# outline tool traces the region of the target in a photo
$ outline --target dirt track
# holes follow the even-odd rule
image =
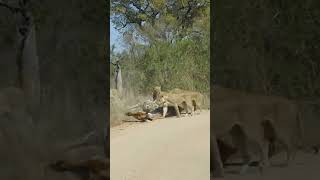
[[[297,154],[296,158],[292,164],[287,167],[276,165],[281,162],[280,160],[284,158],[284,154],[273,158],[274,165],[268,168],[264,174],[264,175],[259,174],[256,168],[249,169],[247,173],[243,175],[233,174],[234,172],[239,170],[239,167],[235,168],[226,168],[225,178],[216,178],[216,180],[320,180],[320,156],[318,155],[301,152]]]
[[[210,180],[210,174],[210,112],[206,111],[192,117],[172,118],[161,119],[154,122],[146,123],[136,123],[129,126],[125,124],[111,129],[110,152],[111,150],[110,169],[111,179],[114,180],[199,180]]]

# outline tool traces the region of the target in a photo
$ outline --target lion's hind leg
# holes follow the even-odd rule
[[[295,157],[296,152],[294,148],[291,144],[289,140],[284,138],[279,137],[278,139],[277,137],[277,142],[283,147],[286,153],[286,157],[285,164],[287,166],[289,166],[290,161],[294,159]]]
[[[192,100],[192,105],[194,109],[195,112],[198,112],[199,115],[201,112],[201,108],[199,104],[194,100]]]
[[[240,123],[235,123],[231,128],[229,132],[231,136],[233,145],[240,151],[243,162],[243,164],[241,168],[239,173],[242,174],[246,173],[252,161],[249,149],[249,140],[248,136],[244,130],[244,129]]]
[[[181,116],[178,105],[176,104],[172,105],[174,106],[175,111],[178,118],[182,117]]]
[[[269,147],[272,148],[272,145],[274,145],[278,144],[283,148],[286,153],[286,159],[285,164],[286,166],[289,165],[289,161],[295,156],[295,151],[293,146],[292,145],[291,141],[290,136],[286,136],[286,133],[284,132],[280,133],[280,131],[276,129],[272,120],[267,120],[269,119],[262,121],[262,125],[263,131],[264,140],[268,142],[269,144],[268,148]],[[274,152],[269,153],[269,157],[270,157],[276,154],[276,149],[277,148],[273,147],[274,148],[269,150],[274,151]]]
[[[194,107],[185,101],[183,101],[182,104],[181,104],[186,111],[186,114],[192,116],[194,115]]]
[[[184,100],[181,104],[186,113],[186,117],[187,116],[189,115],[189,109],[187,104]]]
[[[262,173],[263,173],[265,169],[265,168],[270,166],[269,156],[269,152],[270,142],[265,139],[263,139],[258,143],[260,148],[259,150],[260,158],[259,169],[261,174]]]
[[[192,111],[190,112],[192,117],[193,116],[194,116],[195,111],[195,107],[191,104],[193,103],[186,103],[186,107],[187,107],[189,113],[189,109]]]

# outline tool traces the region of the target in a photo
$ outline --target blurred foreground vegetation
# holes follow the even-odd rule
[[[320,96],[320,63],[319,59],[320,55],[320,48],[319,44],[320,40],[320,2],[316,0],[296,1],[283,0],[259,1],[252,0],[242,1],[225,0],[223,1],[217,1],[214,5],[214,23],[213,64],[213,83],[228,87],[264,94],[285,96],[289,98],[311,98]]]

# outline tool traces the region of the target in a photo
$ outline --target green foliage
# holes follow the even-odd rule
[[[134,31],[124,31],[124,38],[128,47],[125,51],[111,57],[113,61],[120,58],[122,66],[124,88],[129,88],[139,93],[146,93],[150,94],[151,90],[154,86],[161,86],[163,90],[179,88],[204,92],[209,92],[209,80],[210,68],[209,56],[210,23],[209,15],[210,13],[209,6],[203,6],[207,1],[172,1],[158,0],[156,1],[151,1],[148,8],[152,7],[148,13],[140,11],[131,7],[145,8],[149,5],[144,1],[113,1],[113,20],[118,26],[130,19],[131,15],[135,14],[135,17],[146,22],[142,25],[134,26]],[[159,11],[160,16],[154,19],[150,19],[150,13]],[[193,14],[189,17],[188,13],[185,8],[189,8]],[[125,9],[119,7],[126,7],[126,11]]]
[[[170,20],[168,21],[174,21],[172,20],[179,21],[180,27],[188,27],[192,26],[195,17],[197,17],[203,10],[208,8],[210,1],[206,0],[193,0],[189,1],[181,0],[113,0],[111,3],[111,10],[112,20],[115,25],[120,29],[125,28],[129,25],[136,25],[140,27],[151,24],[151,25],[155,25],[160,18],[163,17],[168,16]]]
[[[293,3],[289,0],[275,1],[259,1],[251,0],[244,2],[227,0],[222,3],[217,2],[215,5],[215,29],[216,39],[213,45],[215,49],[213,56],[214,60],[213,63],[214,81],[223,86],[263,93],[288,96],[292,98],[310,96],[320,96],[320,85],[319,81],[320,75],[319,48],[318,43],[320,39],[319,22],[319,4],[317,0],[299,1]]]
[[[192,90],[198,90],[204,92],[209,92],[209,53],[208,49],[203,49],[204,45],[198,44],[191,40],[182,40],[173,44],[166,42],[158,42],[149,47],[136,47],[135,51],[142,51],[144,52],[137,56],[132,56],[133,53],[127,52],[123,53],[122,70],[124,76],[125,87],[130,87],[142,93],[150,92],[154,86],[160,86],[165,90],[172,89],[177,87]]]

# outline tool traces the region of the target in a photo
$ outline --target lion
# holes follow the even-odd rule
[[[243,123],[239,122],[235,122],[228,131],[225,136],[230,136],[231,140],[230,144],[225,142],[224,140],[218,139],[217,140],[219,148],[221,148],[220,152],[222,161],[224,166],[229,165],[242,165],[240,173],[245,173],[249,166],[259,166],[261,173],[264,165],[269,165],[269,159],[279,152],[276,151],[276,144],[281,146],[288,151],[288,147],[286,143],[278,136],[274,126],[270,119],[266,119],[261,122],[259,129],[262,130],[262,137],[258,138],[254,138],[250,136],[250,132]],[[229,158],[236,153],[239,154],[243,161],[242,163],[225,163]],[[254,159],[254,156],[259,158],[258,160]],[[232,144],[233,146],[229,145]]]
[[[167,103],[168,104],[171,100],[171,105],[175,106],[175,102],[179,102],[177,104],[179,109],[183,109],[186,110],[187,114],[191,112],[191,116],[194,115],[194,112],[197,111],[201,112],[201,108],[204,104],[204,97],[201,93],[193,91],[181,90],[183,89],[176,88],[168,92],[161,91],[161,87],[157,85],[154,89],[153,94],[153,98],[154,100],[158,99],[159,101],[163,103]],[[165,111],[166,107],[165,104],[163,105]]]
[[[233,149],[229,149],[230,152],[226,153],[227,152],[221,152],[221,158],[225,167],[226,163],[226,162],[230,156],[236,153],[239,154],[243,161],[241,164],[242,166],[240,171],[240,175],[241,174],[245,173],[250,165],[256,160],[257,156],[259,164],[258,165],[261,171],[262,171],[267,162],[264,151],[264,146],[267,145],[267,142],[262,140],[260,141],[251,136],[250,135],[250,130],[249,133],[244,123],[238,122],[234,122],[228,131],[222,137],[220,133],[218,139],[222,139],[219,145],[221,145],[221,142],[224,142],[224,149],[228,143],[226,143],[225,142],[225,138],[230,138],[231,142],[228,144],[232,144],[233,145],[229,147],[233,147]],[[260,144],[259,142],[264,142]],[[223,147],[221,151],[225,150],[223,149]]]
[[[223,165],[223,161],[222,161],[224,157],[227,158],[229,157],[229,154],[233,154],[234,153],[230,151],[229,145],[224,148],[225,146],[220,145],[218,140],[215,136],[211,136],[210,147],[210,158],[211,156],[210,165],[210,175],[211,179],[214,177],[223,177],[224,175]],[[228,152],[226,153],[223,152]],[[224,154],[221,154],[222,153]]]
[[[301,132],[299,110],[296,104],[286,98],[256,95],[250,95],[242,92],[220,87],[215,87],[213,90],[213,121],[211,124],[213,130],[217,136],[217,138],[221,138],[227,134],[231,136],[232,143],[238,150],[242,154],[242,158],[245,163],[240,172],[241,173],[245,172],[254,154],[249,151],[257,151],[261,163],[259,164],[261,171],[266,167],[270,165],[269,160],[269,156],[271,148],[276,142],[282,145],[283,148],[286,152],[286,163],[288,166],[290,160],[294,155],[298,145],[301,140]]]
[[[163,116],[164,118],[167,112],[168,106],[174,107],[176,112],[177,117],[181,117],[181,113],[180,112],[179,107],[185,109],[187,112],[188,115],[190,108],[191,110],[191,116],[194,115],[194,107],[192,104],[192,100],[190,96],[183,95],[176,93],[172,93],[161,91],[161,87],[157,86],[156,86],[153,91],[153,101],[160,105],[159,106],[163,107]]]
[[[219,148],[219,153],[221,157],[221,159],[223,166],[226,166],[226,163],[229,158],[238,151],[238,149],[232,146],[220,139],[216,139],[217,145]]]
[[[204,100],[205,100],[204,96],[200,93],[199,92],[183,90],[178,88],[176,88],[170,91],[169,92],[169,93],[180,94],[186,98],[188,97],[186,96],[190,96],[192,103],[193,106],[195,111],[199,110],[200,113],[202,108],[202,107],[204,104]]]
[[[275,147],[277,143],[281,143],[280,139],[277,138],[276,132],[274,127],[272,123],[269,119],[265,119],[267,120],[262,121],[261,125],[263,129],[264,138],[269,142],[269,150],[268,157],[270,158],[277,154],[276,147]],[[221,139],[216,139],[220,154],[222,163],[224,167],[228,165],[243,165],[243,163],[227,163],[228,159],[233,155],[237,153],[239,153],[239,147],[235,146],[233,146],[230,144]],[[235,143],[232,144],[239,144],[239,142],[245,143],[243,142],[247,140],[247,138],[244,129],[238,124],[234,124],[229,131],[230,135],[234,139]],[[257,163],[255,161],[251,161],[250,167]],[[241,145],[240,143],[240,147],[241,149]],[[247,152],[243,152],[241,153],[245,153]]]

